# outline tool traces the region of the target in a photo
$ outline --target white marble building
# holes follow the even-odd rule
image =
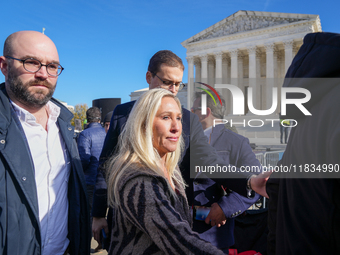
[[[239,11],[186,40],[181,45],[187,49],[188,73],[187,108],[190,109],[196,84],[193,82],[202,82],[213,86],[217,84],[232,84],[239,87],[247,98],[246,87],[252,87],[254,106],[258,110],[271,108],[271,93],[273,84],[268,82],[269,78],[283,78],[295,55],[302,44],[305,34],[313,32],[321,32],[321,23],[318,15],[248,11]],[[221,91],[228,103],[227,112],[231,113],[232,103],[231,96],[228,91]]]

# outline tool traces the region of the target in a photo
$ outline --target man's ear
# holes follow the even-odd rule
[[[147,71],[146,76],[146,80],[149,85],[151,84],[151,80],[153,77],[151,72],[149,71]]]
[[[0,59],[0,67],[1,71],[5,77],[7,77],[8,71],[8,64],[5,57],[3,56],[1,56]]]
[[[207,108],[207,112],[206,117],[209,117],[212,113],[210,108],[208,106]]]

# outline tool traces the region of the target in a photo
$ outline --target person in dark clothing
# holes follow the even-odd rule
[[[307,176],[296,175],[284,176],[274,173],[267,184],[267,191],[269,195],[269,216],[268,225],[270,233],[268,240],[268,254],[340,254],[340,175],[336,170],[340,163],[340,78],[340,34],[328,33],[313,33],[305,36],[303,44],[287,72],[283,87],[300,88],[307,89],[311,94],[310,100],[303,105],[311,115],[306,115],[294,105],[288,105],[286,114],[281,110],[284,119],[295,119],[299,123],[292,129],[286,150],[279,164],[283,166],[295,166],[299,169],[310,170]],[[301,98],[301,94],[291,93],[288,98]],[[320,166],[324,172],[318,171]]]
[[[113,114],[113,111],[109,111],[111,112],[108,112],[105,116],[103,121],[104,127],[106,134],[108,131],[110,126],[110,122]]]
[[[193,222],[193,230],[199,233],[201,238],[210,242],[223,251],[228,254],[230,246],[234,245],[234,218],[240,215],[260,198],[259,194],[255,194],[249,199],[238,194],[228,189],[228,187],[222,187],[208,178],[203,179],[197,178],[194,182],[194,208],[201,208],[203,205],[205,209],[210,209],[205,221],[196,216]],[[213,124],[218,120],[224,118],[225,108],[225,100],[221,99],[222,104],[216,104],[211,97],[207,97],[206,103],[207,107],[206,114],[202,114],[201,107],[201,95],[207,92],[198,92],[195,96],[195,100],[191,111],[197,115],[204,130],[204,134],[209,138],[209,144],[216,149],[217,153],[226,161],[237,167],[242,167],[249,166],[258,168],[258,172],[261,172],[262,167],[251,148],[248,139],[226,128],[224,124]],[[220,222],[209,223],[211,215],[220,220]],[[224,189],[229,191],[225,193]]]
[[[57,84],[57,80],[63,69],[59,62],[59,56],[55,45],[50,38],[43,34],[35,31],[20,31],[10,35],[6,40],[4,46],[4,55],[0,57],[0,68],[5,77],[5,83],[0,84],[0,241],[0,254],[17,255],[27,254],[32,255],[66,254],[75,255],[90,254],[90,221],[85,180],[75,140],[74,129],[70,122],[73,115],[66,107],[52,97]]]
[[[288,140],[288,137],[290,129],[290,124],[289,120],[281,119],[280,120],[280,143],[283,144],[283,143],[287,144]],[[283,139],[284,136],[284,141]]]
[[[106,134],[105,129],[100,125],[101,119],[101,113],[99,107],[90,107],[86,112],[86,117],[88,125],[86,129],[79,134],[78,141],[78,146],[79,154],[82,164],[85,176],[87,188],[88,198],[91,211],[92,209],[92,205],[94,189],[96,181],[97,171],[98,166],[99,162],[99,158],[104,142]]]
[[[193,183],[190,179],[190,162],[191,160],[198,165],[229,165],[229,163],[220,158],[214,149],[208,143],[207,139],[204,135],[202,128],[197,116],[184,108],[182,108],[183,115],[182,119],[183,125],[183,134],[185,145],[180,167],[183,177],[188,186],[186,192],[189,204],[192,205],[193,199]],[[146,74],[146,79],[150,89],[159,88],[169,89],[175,96],[184,85],[182,81],[184,66],[181,59],[176,55],[170,51],[164,50],[156,53],[150,60],[148,70]],[[100,167],[98,172],[92,212],[93,218],[92,230],[95,239],[100,242],[100,233],[103,228],[108,232],[107,223],[105,217],[107,209],[107,185],[105,179],[105,169]],[[115,109],[111,121],[110,127],[105,140],[104,145],[100,159],[100,165],[102,166],[106,159],[115,152],[118,141],[118,137],[123,129],[135,102],[135,101],[119,105]],[[217,179],[216,182],[223,184],[247,198],[248,193],[250,186],[254,190],[267,196],[265,192],[266,175],[258,176],[250,178],[251,175],[235,174],[242,179]],[[113,217],[109,214],[108,221]]]

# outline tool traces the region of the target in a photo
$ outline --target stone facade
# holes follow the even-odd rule
[[[256,109],[270,109],[272,101],[271,96],[273,86],[277,87],[274,82],[280,84],[278,88],[279,94],[283,78],[295,55],[302,44],[304,36],[308,33],[321,32],[321,23],[318,15],[283,13],[248,11],[239,11],[186,40],[181,45],[187,49],[188,73],[187,99],[186,106],[190,110],[194,93],[194,88],[198,86],[195,82],[201,82],[206,83],[214,87],[217,84],[232,84],[239,87],[247,98],[247,87],[252,88],[253,95],[253,104]],[[227,113],[232,114],[232,105],[231,94],[227,91],[220,91],[227,102]]]

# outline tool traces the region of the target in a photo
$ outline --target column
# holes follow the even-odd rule
[[[202,56],[201,57],[201,82],[203,83],[207,83],[208,77],[208,55],[204,55]]]
[[[256,58],[256,77],[258,81],[260,77],[261,79],[261,52],[259,51],[257,51]]]
[[[284,46],[285,54],[285,73],[286,73],[288,69],[292,62],[293,58],[293,42],[294,44],[293,40],[288,40],[283,42]]]
[[[238,78],[237,85],[243,92],[245,91],[244,80],[244,58],[243,54],[239,51],[238,56]]]
[[[266,50],[266,82],[265,87],[266,85],[265,93],[266,109],[270,109],[271,108],[272,100],[272,90],[274,82],[275,65],[274,62],[274,53],[275,47],[274,43],[272,43],[264,45]]]
[[[233,85],[238,86],[238,49],[232,49],[231,51],[230,49],[231,63],[231,73],[230,78],[231,76],[230,83]],[[231,110],[227,111],[231,114],[232,114],[233,104],[232,100],[229,100],[229,104],[228,102],[229,108]],[[229,92],[228,93],[228,98],[231,98],[231,96]]]
[[[257,105],[258,105],[260,109],[264,109],[265,105],[265,103],[263,99],[264,97],[263,87],[262,83],[261,74],[261,53],[258,47],[256,55],[256,79],[258,95],[257,101]]]
[[[237,85],[237,81],[236,81],[238,77],[238,49],[235,49],[230,51],[231,61],[231,79],[235,79],[236,83],[236,84],[232,82],[232,84]]]
[[[281,51],[278,51],[274,52],[274,62],[275,60],[275,56],[276,54],[277,64],[277,70],[273,73],[275,73],[275,77],[277,78],[281,78],[285,76],[285,68],[283,62],[283,56]]]
[[[242,85],[242,83],[244,75],[243,65],[244,63],[243,59],[243,55],[239,52],[238,57],[238,73],[239,85]]]
[[[194,62],[195,68],[195,82],[200,82],[201,80],[201,63],[199,58],[195,58]]]
[[[249,87],[252,88],[252,97],[251,99],[253,103],[252,104],[248,104],[254,106],[255,109],[259,109],[258,106],[257,101],[258,103],[258,97],[256,79],[256,59],[257,47],[255,46],[251,46],[247,48],[249,56]]]
[[[274,83],[273,86],[277,88],[279,93],[278,95],[282,95],[281,94],[281,88],[283,83],[283,79],[286,73],[285,71],[284,54],[283,50],[277,51],[279,50],[275,51],[274,52],[274,62],[276,59],[277,63],[277,68],[274,73],[275,75]],[[277,98],[278,105],[282,104],[281,103],[281,97],[279,96]],[[277,107],[275,113],[279,113],[280,111],[280,107]]]
[[[249,56],[249,78],[256,78],[256,56],[257,50],[256,46],[252,46],[247,48]]]
[[[276,48],[274,48],[273,56],[274,70],[274,78],[278,79],[276,78],[280,77],[278,75],[279,71],[278,73],[279,64],[278,61],[280,54],[279,50]]]
[[[225,54],[223,54],[222,57],[222,84],[230,84],[230,58]],[[221,92],[221,96],[224,98],[225,102],[228,105],[225,105],[225,114],[228,115],[232,113],[230,106],[229,108],[229,103],[232,99],[229,91],[225,89],[223,89],[219,92]]]
[[[274,78],[274,45],[272,42],[271,44],[267,44],[265,45],[266,53],[266,78]]]
[[[207,84],[213,86],[214,88],[215,80],[215,58],[212,56],[208,56],[208,79]]]
[[[193,95],[195,90],[194,89],[194,58],[191,56],[186,58],[188,62],[188,76],[187,93],[187,109],[190,109],[191,105],[192,105],[191,100],[192,99],[194,95]]]
[[[215,74],[215,84],[222,84],[222,58],[223,52],[218,52],[216,53],[215,54],[215,66],[216,64],[215,69],[216,73]]]
[[[222,83],[225,84],[230,83],[229,79],[230,77],[230,65],[229,60],[225,54],[222,58]]]

